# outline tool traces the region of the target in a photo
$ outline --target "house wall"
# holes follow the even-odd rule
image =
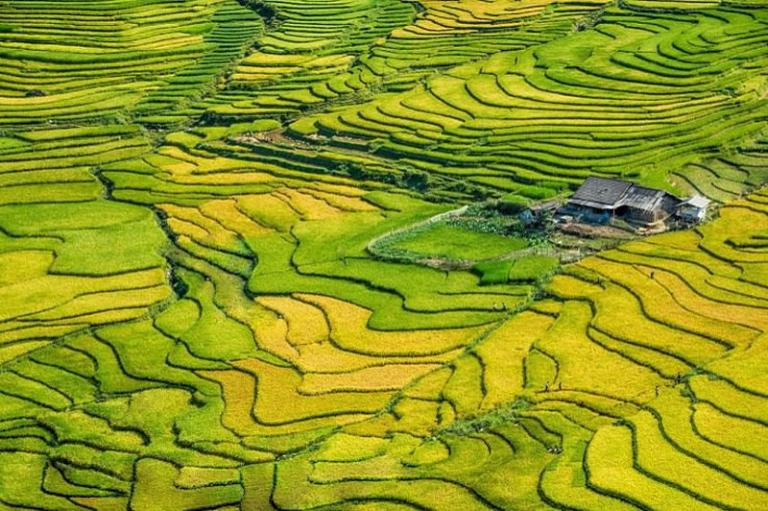
[[[645,210],[628,207],[624,207],[617,210],[617,217],[633,222],[646,224],[650,224],[658,221],[664,218],[666,215],[662,212],[658,210]]]
[[[685,220],[692,221],[698,221],[702,219],[704,215],[704,211],[699,208],[697,208],[690,206],[683,206],[678,211],[677,215]]]

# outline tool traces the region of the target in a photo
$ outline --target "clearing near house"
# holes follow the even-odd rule
[[[112,0],[0,0],[0,510],[135,511],[714,510],[768,510],[768,68],[768,3],[760,0]],[[552,228],[549,204],[564,203],[590,178],[621,182],[656,199],[697,197],[686,204],[690,222],[662,234],[588,239]]]

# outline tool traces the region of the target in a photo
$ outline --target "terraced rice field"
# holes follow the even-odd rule
[[[0,0],[0,510],[85,510],[632,510],[768,510],[768,138],[768,5],[758,0],[716,1],[376,0]],[[402,242],[403,250],[485,262],[449,270],[376,257],[370,243],[472,202],[502,197],[535,200],[565,195],[589,175],[618,176],[678,193],[706,195],[719,207],[711,220],[696,228],[638,239],[556,269],[556,260],[539,254],[502,262],[491,259],[528,247],[525,240],[443,226]]]

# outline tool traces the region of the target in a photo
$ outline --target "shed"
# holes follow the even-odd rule
[[[554,214],[562,204],[559,200],[555,199],[537,203],[532,205],[518,215],[519,220],[526,225],[530,225],[539,222],[545,221],[547,214]]]
[[[703,221],[706,216],[707,211],[711,201],[707,198],[700,195],[696,195],[680,204],[677,209],[676,215],[684,221],[697,223]]]
[[[652,224],[667,219],[675,213],[675,210],[680,201],[664,191],[633,185],[628,190],[625,196],[622,200],[622,204],[617,210],[617,214],[624,217],[630,221],[647,224]]]

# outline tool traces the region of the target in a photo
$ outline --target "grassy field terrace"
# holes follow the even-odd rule
[[[492,3],[477,1],[447,2],[406,2],[395,0],[354,0],[295,2],[269,1],[273,16],[271,28],[256,50],[243,60],[232,75],[230,84],[211,104],[209,116],[213,123],[277,116],[292,118],[308,110],[323,110],[392,92],[409,90],[434,73],[485,57],[503,50],[520,50],[552,39],[567,32],[574,21],[599,8],[602,3],[588,2],[534,2],[522,4],[506,1]]]
[[[768,508],[768,106],[768,5],[761,1],[362,0],[0,0],[0,511],[423,511],[466,510],[603,511],[764,510]],[[567,265],[536,249],[535,241],[504,229],[518,217],[486,229],[444,220],[458,210],[481,212],[507,201],[521,208],[550,197],[563,198],[589,175],[611,176],[714,200],[708,221],[689,229],[633,239]]]
[[[592,30],[581,31],[523,51],[503,52],[434,76],[412,90],[358,106],[302,118],[291,125],[289,132],[298,137],[311,137],[344,147],[348,138],[358,140],[358,146],[386,160],[394,160],[431,173],[448,174],[470,182],[538,197],[552,195],[579,182],[591,173],[629,177],[654,186],[668,187],[667,174],[725,148],[737,150],[746,138],[760,136],[764,123],[766,82],[753,71],[765,57],[762,44],[754,44],[766,36],[766,26],[759,10],[720,9],[697,13],[659,15],[609,8],[600,14],[600,23]]]
[[[229,0],[197,0],[181,2],[166,0],[109,0],[97,3],[72,0],[56,1],[15,0],[3,2],[0,12],[0,66],[4,77],[0,86],[0,126],[54,123],[123,121],[135,114],[145,122],[171,123],[183,120],[189,108],[211,90],[230,62],[241,54],[263,28],[263,22],[253,11]]]

